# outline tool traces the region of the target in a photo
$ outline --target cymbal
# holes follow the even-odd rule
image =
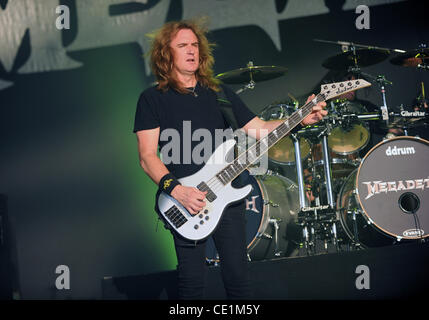
[[[402,54],[400,54],[390,60],[391,64],[407,67],[416,67],[419,65],[427,63],[429,64],[429,50],[428,48],[422,49],[424,48],[420,49],[417,49],[408,51]]]
[[[390,54],[390,50],[374,49],[355,49],[356,57],[352,51],[347,51],[337,55],[329,58],[325,60],[322,64],[325,68],[335,70],[340,70],[347,69],[354,66],[364,67],[376,64],[381,62],[387,58]]]
[[[218,74],[216,77],[217,78],[228,84],[238,84],[247,83],[253,80],[256,82],[268,80],[276,78],[285,75],[288,69],[284,67],[274,66],[248,66],[248,67],[237,69],[223,73]]]

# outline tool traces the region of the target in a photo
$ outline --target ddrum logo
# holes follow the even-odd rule
[[[402,155],[415,154],[415,150],[414,147],[400,147],[394,146],[393,149],[390,145],[386,150],[386,152],[385,152],[387,156],[393,156]]]

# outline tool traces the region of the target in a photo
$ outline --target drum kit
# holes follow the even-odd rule
[[[314,40],[343,46],[344,52],[325,60],[322,65],[330,70],[343,70],[347,75],[357,78],[364,77],[380,88],[382,105],[373,110],[368,110],[366,106],[349,97],[327,102],[328,115],[316,125],[306,127],[282,139],[268,151],[268,170],[263,174],[249,176],[253,189],[246,199],[247,245],[249,260],[260,260],[326,253],[330,250],[336,252],[386,246],[415,241],[425,241],[429,236],[429,167],[426,162],[429,157],[429,141],[407,134],[411,128],[425,129],[429,123],[429,114],[422,82],[422,94],[410,110],[389,111],[386,101],[386,85],[390,82],[383,76],[374,77],[363,72],[361,68],[379,63],[389,58],[393,53],[397,53],[390,61],[392,65],[429,70],[429,49],[425,48],[407,51],[348,43]],[[246,67],[219,74],[217,78],[228,84],[245,84],[237,93],[254,88],[258,82],[276,78],[287,74],[287,68],[274,66],[255,66],[250,62]],[[292,101],[268,105],[257,115],[265,121],[285,119],[298,108],[298,101],[289,94]],[[213,242],[209,238],[206,254],[208,263],[216,265],[219,261]],[[370,145],[372,128],[382,128],[384,137],[381,142]]]

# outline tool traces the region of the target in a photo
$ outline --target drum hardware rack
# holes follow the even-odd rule
[[[304,185],[303,170],[301,161],[300,146],[299,138],[297,134],[291,134],[293,140],[295,152],[295,159],[299,193],[300,211],[298,214],[298,223],[302,228],[303,244],[300,245],[306,248],[307,255],[311,255],[315,254],[315,246],[318,239],[323,240],[325,251],[328,251],[328,242],[332,242],[338,252],[339,250],[339,242],[337,237],[335,204],[332,189],[331,170],[329,157],[327,136],[329,135],[331,126],[327,122],[325,127],[319,135],[319,138],[322,137],[322,148],[324,163],[324,170],[327,189],[327,195],[328,205],[320,205],[318,202],[316,207],[308,207],[306,204]]]
[[[283,251],[279,250],[278,233],[279,227],[280,229],[279,222],[281,222],[281,219],[270,218],[269,221],[270,225],[271,223],[274,229],[274,245],[275,243],[274,252],[274,256],[279,257],[281,256],[282,252]]]
[[[282,255],[283,251],[279,249],[278,232],[280,228],[279,222],[281,224],[282,220],[283,219],[271,218],[267,221],[271,224],[274,230],[274,234],[273,236],[265,232],[258,235],[257,236],[257,237],[262,239],[271,240],[274,238],[274,255],[275,257],[279,257]],[[266,202],[264,202],[264,205],[280,206],[277,204],[275,204],[270,201]],[[252,261],[251,256],[250,258],[250,253],[247,253],[247,258],[249,262]],[[213,264],[216,266],[219,264]]]
[[[350,247],[355,250],[358,250],[363,248],[361,243],[359,240],[359,235],[357,227],[357,214],[359,214],[361,213],[357,210],[355,209],[351,211],[349,210],[347,210],[347,214],[352,216],[353,226],[353,239],[351,239],[351,245],[349,245],[349,249]]]
[[[274,237],[274,256],[279,257],[281,256],[283,250],[279,250],[279,246],[278,235],[280,227],[279,223],[281,223],[283,219],[277,218],[271,218],[267,221],[271,224],[274,231],[274,235],[273,236],[269,234],[265,233],[263,233],[258,237],[265,239],[272,240]],[[270,205],[275,208],[281,206],[277,203],[272,202],[274,201],[268,200],[264,200],[263,204],[264,206],[269,205]],[[277,174],[270,171],[272,170],[267,170],[267,172],[262,178],[263,181],[267,177],[269,173],[270,174]],[[247,257],[250,259],[250,256]]]
[[[248,248],[248,256],[250,262],[250,251],[261,255],[257,256],[252,255],[252,260],[259,260],[262,256],[261,252],[267,252],[274,257],[296,253],[296,246],[307,248],[307,255],[315,254],[320,248],[318,241],[323,240],[327,252],[328,243],[333,243],[337,251],[365,249],[372,246],[390,245],[407,240],[406,232],[420,232],[419,222],[409,226],[407,230],[395,230],[386,235],[383,228],[397,227],[388,220],[372,222],[373,215],[379,212],[378,208],[366,209],[368,203],[360,201],[359,195],[353,193],[357,180],[370,170],[359,170],[369,163],[368,155],[376,155],[382,147],[393,146],[393,141],[399,141],[396,132],[388,139],[372,148],[363,158],[358,153],[365,148],[371,133],[366,121],[377,121],[383,130],[402,129],[405,136],[409,135],[409,129],[421,126],[429,126],[429,115],[424,93],[424,86],[422,82],[422,95],[418,106],[412,105],[408,111],[391,112],[391,106],[387,104],[386,91],[392,83],[382,75],[375,76],[364,73],[361,68],[376,64],[387,59],[392,52],[401,53],[389,61],[395,65],[420,68],[427,65],[429,60],[429,51],[426,47],[408,51],[370,46],[336,41],[314,40],[348,47],[343,52],[325,60],[322,65],[329,70],[339,70],[347,74],[348,79],[365,78],[377,86],[381,101],[369,111],[361,102],[353,102],[357,96],[346,95],[330,102],[329,113],[319,124],[302,128],[296,133],[291,135],[274,149],[269,159],[271,165],[270,170],[256,174],[258,181],[268,188],[265,192],[261,186],[263,205],[275,208],[272,213],[268,212],[263,225],[252,239],[258,238],[265,241],[257,241]],[[250,60],[246,67],[220,74],[216,77],[228,84],[245,84],[237,93],[254,89],[257,82],[273,79],[285,75],[287,68],[276,66],[254,66]],[[261,111],[260,118],[266,121],[284,119],[298,109],[299,102],[289,92],[288,96],[294,101],[293,106],[288,102],[283,101],[269,105]],[[286,184],[270,184],[271,176],[292,181],[299,178],[282,191]],[[423,230],[417,240],[425,241],[429,235],[423,236]],[[372,181],[370,174],[366,181]],[[400,161],[392,159],[392,164]],[[410,143],[416,143],[410,138]]]

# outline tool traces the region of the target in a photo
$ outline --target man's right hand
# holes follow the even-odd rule
[[[171,191],[171,196],[180,202],[191,214],[195,215],[205,207],[205,196],[207,193],[207,191],[203,192],[193,187],[189,187],[178,185]]]

